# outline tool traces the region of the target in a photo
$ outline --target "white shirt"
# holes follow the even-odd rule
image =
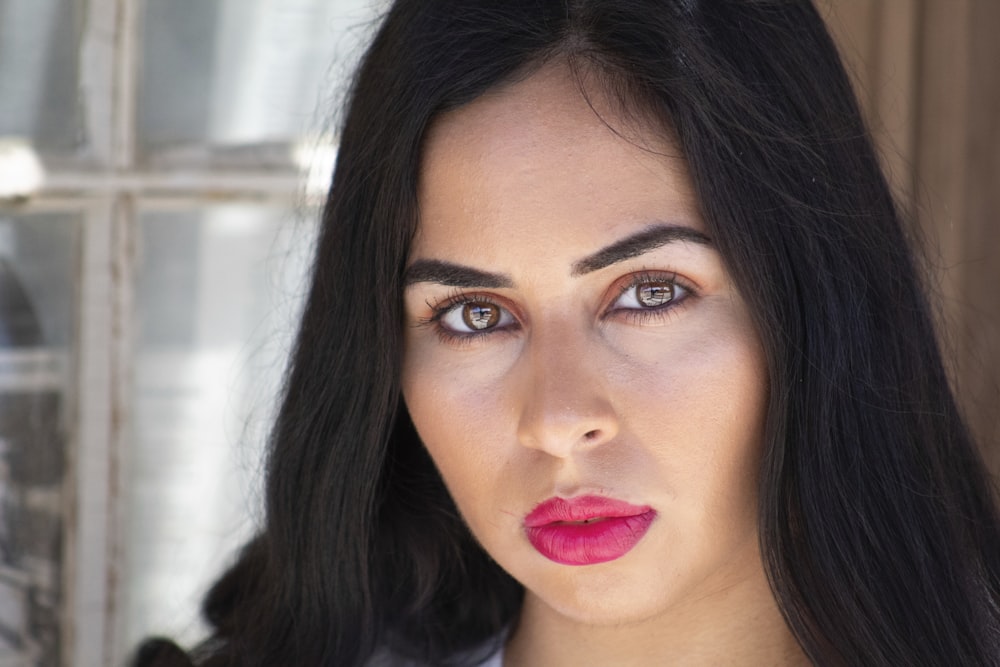
[[[391,653],[384,649],[379,649],[366,663],[366,667],[427,667],[410,661],[401,662],[398,657],[394,657]],[[503,646],[499,650],[488,658],[485,662],[463,664],[463,667],[502,667],[503,663]]]
[[[482,663],[480,667],[503,667],[503,646],[502,648],[492,656],[484,663]]]

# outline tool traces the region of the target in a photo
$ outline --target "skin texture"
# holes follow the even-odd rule
[[[767,386],[765,360],[744,301],[710,242],[677,239],[593,270],[580,263],[616,243],[659,226],[705,232],[682,158],[663,132],[619,114],[597,86],[574,78],[566,66],[556,63],[439,118],[427,138],[419,192],[420,222],[409,266],[433,260],[500,275],[496,280],[471,280],[456,273],[418,271],[405,293],[404,397],[413,421],[473,534],[498,563],[526,587],[525,607],[506,647],[507,665],[689,664],[790,664],[803,660],[769,591],[759,557],[755,511]],[[654,508],[658,514],[643,539],[619,560],[573,567],[548,561],[525,538],[524,517],[544,499],[596,494]],[[499,316],[485,333],[469,336],[459,298],[492,310]],[[644,308],[631,284],[676,285],[669,305]]]

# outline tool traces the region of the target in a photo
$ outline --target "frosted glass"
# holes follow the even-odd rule
[[[75,296],[80,220],[72,215],[6,215],[0,211],[0,666],[41,667],[60,664],[60,605],[62,601],[65,487],[67,477],[68,407],[71,402]]]
[[[43,154],[60,154],[75,153],[83,140],[83,125],[78,87],[78,49],[83,6],[83,0],[0,0],[0,136],[14,136],[28,139]]]
[[[359,45],[367,41],[379,3],[369,0],[145,0],[142,42],[144,53],[140,76],[139,137],[146,156],[152,159],[188,159],[204,155],[206,144],[236,152],[228,156],[229,162],[288,163],[294,158],[288,147],[316,131],[337,108],[347,75],[356,61]]]
[[[257,514],[257,487],[261,450],[297,314],[312,237],[310,224],[296,222],[281,209],[247,204],[217,206],[201,209],[144,212],[140,222],[140,258],[135,306],[136,341],[127,479],[126,562],[122,606],[121,651],[126,651],[147,634],[164,634],[192,643],[202,632],[197,613],[202,595],[240,544],[251,534]]]

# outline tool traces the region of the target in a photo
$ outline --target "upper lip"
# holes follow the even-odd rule
[[[532,528],[562,522],[579,522],[602,518],[615,518],[641,515],[651,511],[651,507],[644,505],[636,505],[620,500],[597,495],[588,495],[571,498],[552,497],[538,504],[525,518],[525,527]]]

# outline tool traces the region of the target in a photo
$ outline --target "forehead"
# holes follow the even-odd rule
[[[664,120],[654,120],[650,114],[625,113],[627,103],[608,95],[598,76],[587,69],[575,70],[562,60],[545,65],[527,77],[491,89],[468,104],[440,115],[429,127],[424,143],[424,173],[444,153],[452,160],[461,157],[515,158],[554,140],[570,140],[582,149],[595,140],[605,142],[615,137],[645,151],[674,159],[675,165],[683,169],[683,161]]]
[[[525,233],[540,238],[566,231],[566,224],[583,233],[581,240],[600,242],[597,236],[606,235],[609,240],[632,230],[628,227],[679,218],[697,227],[697,210],[682,156],[665,130],[633,115],[623,116],[618,101],[610,99],[601,87],[575,75],[566,64],[552,63],[525,78],[489,92],[465,106],[442,115],[431,127],[425,140],[418,194],[420,217],[415,249],[419,252],[429,244],[438,249],[468,238],[456,238],[472,228],[484,244]],[[581,246],[581,254],[593,249]]]

